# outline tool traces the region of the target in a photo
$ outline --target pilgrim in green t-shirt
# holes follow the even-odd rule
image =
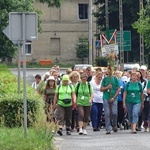
[[[69,104],[66,104],[62,101],[65,99],[72,99],[72,93],[73,92],[75,92],[74,86],[72,85],[66,85],[68,86],[64,85],[60,85],[58,86],[57,87],[55,93],[58,93],[58,97],[57,104],[63,106],[63,107],[67,107],[72,106],[72,100],[71,101]]]
[[[91,85],[89,85],[91,84],[87,82],[85,83],[80,83],[76,84],[75,88],[75,92],[79,94],[77,94],[77,105],[87,106],[91,106],[90,102],[89,101],[91,97],[91,93],[93,93],[93,89]],[[79,86],[77,85],[80,84]],[[78,92],[76,91],[78,90]],[[77,88],[78,86],[78,89]]]
[[[126,103],[130,103],[134,104],[141,103],[142,99],[141,101],[141,94],[143,91],[142,86],[140,82],[129,82],[126,84],[125,91],[127,92],[126,99]]]
[[[114,96],[117,91],[119,87],[120,89],[120,83],[118,79],[116,78],[118,77],[112,76],[113,77],[107,76],[103,78],[101,86],[103,87],[107,87],[110,83],[112,85],[112,89],[111,90],[107,90],[103,92],[103,98],[104,100],[108,100],[109,101],[113,96],[114,98]],[[119,99],[118,98],[117,96],[115,100]]]

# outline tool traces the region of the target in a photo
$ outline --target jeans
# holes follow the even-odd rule
[[[118,108],[117,110],[118,105],[118,101],[113,101],[115,102],[111,103],[107,100],[105,100],[103,101],[104,107],[105,119],[105,123],[106,129],[107,131],[111,131],[112,130],[112,126],[115,127],[117,127],[117,118],[118,114],[117,116],[118,112]]]
[[[96,129],[100,128],[101,119],[103,108],[103,103],[97,103],[93,102],[92,104],[91,111],[91,120],[93,128],[97,128]]]
[[[138,123],[139,113],[141,109],[141,103],[136,104],[126,103],[127,110],[130,123],[136,123],[137,124]]]

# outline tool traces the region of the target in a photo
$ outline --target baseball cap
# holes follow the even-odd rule
[[[147,70],[147,67],[144,65],[143,65],[139,68],[142,70]]]
[[[63,75],[62,80],[63,81],[69,81],[69,76],[67,75]]]

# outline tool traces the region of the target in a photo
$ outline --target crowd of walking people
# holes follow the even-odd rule
[[[106,130],[106,134],[111,134],[112,131],[117,133],[118,129],[123,130],[127,124],[131,131],[132,134],[137,134],[137,131],[141,131],[142,127],[145,132],[150,132],[150,72],[145,65],[139,66],[135,65],[135,67],[131,70],[125,71],[115,70],[110,66],[106,67],[106,69],[102,69],[101,67],[97,67],[95,70],[90,67],[80,69],[76,67],[74,71],[70,68],[66,70],[66,73],[61,75],[59,66],[53,66],[42,78],[38,73],[35,77],[35,81],[32,86],[42,97],[45,104],[45,113],[47,117],[47,121],[52,122],[57,120],[60,129],[56,132],[61,136],[64,135],[62,131],[64,126],[66,129],[66,135],[71,135],[71,132],[76,130],[81,135],[87,135],[87,127],[90,121],[93,128],[93,132],[97,132],[102,128],[103,124],[102,118],[104,118],[104,125]]]

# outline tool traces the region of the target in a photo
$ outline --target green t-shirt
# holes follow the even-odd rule
[[[134,104],[141,103],[141,92],[143,92],[142,86],[140,82],[134,82],[136,83],[130,82],[128,82],[125,87],[125,91],[127,92],[126,99],[126,103],[130,103]]]
[[[61,85],[57,86],[55,93],[58,93],[58,97],[57,104],[63,106],[63,107],[67,107],[72,106],[72,92],[75,92],[74,86],[70,84],[71,85],[63,86],[65,85]],[[65,99],[71,99],[71,102],[68,104],[66,104],[62,101]]]
[[[91,85],[90,84],[91,83],[86,82],[85,84],[81,83],[80,84],[78,89],[77,104],[78,105],[86,106],[90,106],[91,105],[89,101],[91,97],[91,93],[93,93],[93,89]],[[78,84],[76,84],[75,88],[75,92],[77,92],[77,88]],[[89,86],[89,84],[90,85],[90,89]]]
[[[150,89],[150,80],[149,80],[147,85],[147,89]]]
[[[110,83],[112,85],[112,89],[110,90],[105,90],[103,93],[103,98],[104,100],[108,100],[109,101],[113,96],[114,98],[114,96],[117,91],[119,87],[120,89],[120,83],[118,79],[116,78],[118,77],[112,76],[113,77],[107,76],[103,78],[101,86],[104,87],[108,86]],[[118,100],[118,95],[117,98],[114,100]]]

